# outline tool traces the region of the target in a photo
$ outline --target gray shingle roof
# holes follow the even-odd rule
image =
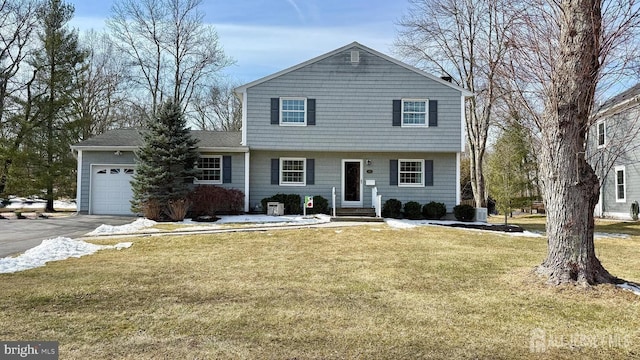
[[[138,129],[114,129],[86,140],[74,145],[73,148],[98,147],[138,147],[143,143]],[[208,148],[237,148],[242,147],[241,142],[241,132],[208,131],[196,130],[191,130],[192,136],[198,140],[198,146]]]
[[[611,98],[604,102],[597,110],[602,111],[612,106],[619,104],[636,96],[640,95],[640,82],[634,86]]]

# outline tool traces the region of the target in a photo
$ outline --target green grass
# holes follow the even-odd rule
[[[545,257],[545,238],[519,238],[491,233],[432,226],[399,231],[380,224],[337,229],[274,230],[265,232],[136,238],[133,247],[122,251],[106,250],[87,257],[51,263],[45,267],[20,273],[0,275],[0,340],[59,340],[62,359],[364,359],[471,358],[511,359],[518,358],[627,358],[640,356],[640,297],[612,286],[551,288],[532,276],[530,270]],[[640,237],[596,240],[599,258],[613,274],[632,280],[640,280]],[[545,353],[530,353],[530,342],[543,333]],[[103,240],[99,243],[114,243],[118,240]]]

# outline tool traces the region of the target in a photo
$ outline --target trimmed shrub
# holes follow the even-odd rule
[[[307,210],[307,214],[329,214],[329,211],[328,200],[321,196],[317,195],[313,197],[313,208],[308,208]]]
[[[284,213],[287,215],[297,215],[302,214],[302,200],[300,195],[296,194],[277,194],[269,198],[265,198],[261,200],[262,210],[263,208],[263,213],[267,214],[267,202],[278,202],[284,204]],[[315,198],[314,200],[314,206],[315,204]]]
[[[396,199],[388,199],[384,204],[382,210],[382,217],[389,218],[394,218],[398,219],[401,218],[402,202]]]
[[[456,219],[460,221],[467,222],[472,222],[475,216],[475,209],[473,206],[464,204],[465,205],[458,205],[453,208],[453,211]]]
[[[242,191],[235,189],[227,189],[213,185],[198,185],[190,192],[188,199],[192,205],[191,215],[194,217],[205,216],[215,217],[216,214],[239,214],[243,212],[244,204],[244,195]]]
[[[163,211],[162,206],[158,200],[153,199],[149,199],[142,203],[142,212],[144,217],[150,220],[161,221]]]
[[[169,200],[167,207],[166,213],[169,218],[173,221],[180,221],[184,220],[186,216],[190,206],[190,201],[187,199],[178,199],[174,200]]]
[[[422,213],[425,218],[431,220],[438,220],[446,215],[446,204],[442,203],[432,201],[432,202],[425,204],[422,209]]]
[[[414,201],[410,201],[404,204],[404,214],[406,218],[413,220],[417,220],[422,218],[421,208],[422,208],[420,204]]]

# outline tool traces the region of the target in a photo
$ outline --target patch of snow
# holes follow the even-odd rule
[[[71,257],[78,258],[82,256],[91,254],[103,249],[122,249],[130,247],[133,243],[121,243],[112,246],[106,245],[97,245],[78,240],[62,237],[44,240],[41,244],[28,250],[22,254],[16,257],[12,257],[0,258],[0,273],[13,273],[43,266],[48,262],[67,259]]]
[[[120,234],[135,233],[141,230],[146,229],[146,231],[150,231],[147,228],[155,226],[158,222],[144,218],[135,220],[133,223],[117,226],[103,224],[91,232],[86,235],[90,235],[88,236],[103,235]]]
[[[447,220],[422,220],[390,219],[384,219],[388,226],[398,229],[410,229],[419,226],[437,226],[458,224],[477,225],[492,225],[488,223],[478,222],[462,222]],[[509,232],[496,231],[496,233],[510,236],[531,237],[545,237],[541,234],[527,231],[521,232]],[[476,231],[487,231],[485,230],[473,229],[471,228],[457,227],[457,229]]]
[[[630,238],[630,235],[626,234],[611,233],[607,233],[595,232],[594,234],[594,238],[598,239],[603,238],[609,238],[626,239]]]
[[[631,291],[637,295],[640,295],[640,286],[635,284],[631,284],[627,282],[621,284],[617,284],[616,286],[626,290]]]
[[[43,210],[46,206],[46,200],[38,198],[25,198],[12,196],[9,200],[9,204],[5,207],[8,209],[41,209]],[[54,209],[61,210],[76,210],[76,205],[75,201],[71,200],[54,200]]]
[[[76,210],[77,208],[76,202],[72,200],[55,200],[54,203],[54,209],[61,210]]]

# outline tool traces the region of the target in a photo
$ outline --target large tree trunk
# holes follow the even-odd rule
[[[542,124],[542,145],[540,150],[541,174],[547,217],[548,254],[543,263],[537,268],[537,272],[549,277],[549,282],[556,284],[575,282],[585,284],[609,283],[617,280],[603,268],[594,251],[594,209],[599,197],[599,182],[593,169],[585,160],[585,137],[599,69],[599,41],[601,29],[601,9],[599,0],[564,0],[559,4],[561,8],[559,53],[554,65],[552,83],[548,89],[549,93]]]

